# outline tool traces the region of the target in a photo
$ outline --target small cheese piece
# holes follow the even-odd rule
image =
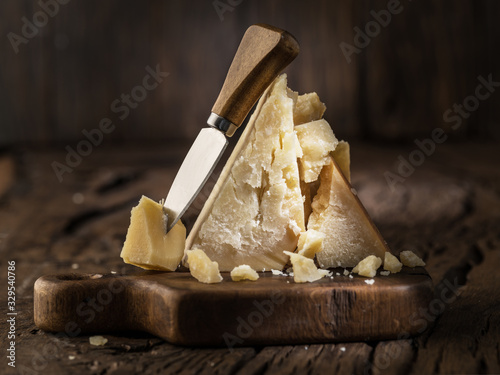
[[[311,93],[305,94],[299,96],[295,93],[295,97],[291,96],[294,100],[294,104],[293,119],[296,125],[302,124],[321,119],[326,109],[325,104],[321,102],[317,94],[315,92]]]
[[[315,265],[313,259],[308,258],[298,254],[285,251],[284,253],[290,256],[291,264],[292,262],[294,280],[296,283],[313,282],[331,274],[328,270],[318,269]]]
[[[218,262],[221,271],[230,271],[238,265],[247,264],[257,271],[268,269],[282,269],[288,260],[282,250],[295,251],[300,233],[305,231],[304,208],[297,162],[296,137],[293,120],[293,100],[288,96],[286,75],[281,75],[274,82],[261,99],[215,187],[192,229],[187,240],[186,247],[203,249],[211,259]]]
[[[299,239],[297,247],[297,253],[306,257],[313,259],[315,254],[323,250],[323,239],[325,238],[325,234],[312,229],[301,233]]]
[[[371,278],[375,276],[378,269],[382,263],[382,259],[374,255],[370,255],[361,261],[354,267],[353,272],[357,273],[361,276],[363,276]]]
[[[350,169],[350,147],[347,142],[342,140],[343,141],[339,141],[335,149],[331,154],[334,159],[340,168],[346,179],[349,183],[351,182]]]
[[[329,161],[329,153],[336,149],[338,142],[329,124],[323,119],[296,126],[295,127],[303,155],[299,160],[299,166],[302,179],[307,183],[316,181],[322,169]]]
[[[410,267],[425,266],[425,262],[419,257],[414,253],[412,251],[406,250],[408,251],[402,251],[400,254],[400,258],[403,265]]]
[[[218,263],[210,260],[210,259],[202,250],[198,249],[191,250],[186,250],[187,261],[190,271],[191,275],[199,281],[203,283],[217,283],[222,281],[222,276],[220,275]]]
[[[237,281],[248,280],[254,281],[258,279],[259,277],[258,273],[249,266],[247,265],[241,265],[237,267],[236,267],[231,271],[230,275],[233,281]]]
[[[326,234],[323,244],[324,250],[316,255],[319,264],[322,268],[339,267],[353,267],[363,259],[370,255],[375,255],[383,259],[385,252],[389,250],[385,242],[356,195],[352,191],[350,185],[331,156],[330,161],[323,169],[320,176],[320,186],[312,204],[312,211],[308,223],[308,230],[313,229]]]
[[[391,272],[389,271],[382,271],[381,270],[380,275],[385,276],[389,276]]]
[[[186,236],[186,229],[180,220],[167,234],[167,217],[163,210],[163,206],[147,197],[142,196],[137,206],[133,208],[131,212],[131,221],[123,248],[120,255],[126,263],[132,264],[145,269],[174,271],[179,264],[183,256]]]
[[[97,335],[99,336],[91,336],[89,337],[89,341],[90,345],[98,346],[102,346],[106,344],[108,341],[109,340],[102,336]]]
[[[402,267],[402,263],[393,255],[389,252],[385,252],[384,263],[384,267],[383,265],[384,270],[389,271],[392,273],[397,273],[401,271]]]

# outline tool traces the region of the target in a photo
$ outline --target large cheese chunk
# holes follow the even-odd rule
[[[302,151],[302,156],[299,164],[301,176],[306,183],[316,181],[322,169],[329,161],[329,156],[330,152],[334,151],[338,142],[329,124],[323,119],[296,126],[295,128]]]
[[[293,119],[293,99],[288,96],[286,74],[278,78],[263,96],[250,120],[212,193],[199,216],[187,240],[187,248],[200,248],[213,260],[217,261],[221,271],[230,271],[236,266],[245,264],[257,271],[283,268],[288,259],[283,250],[295,251],[300,232],[305,231],[304,212],[297,161],[297,143]]]
[[[183,256],[186,236],[186,229],[180,220],[167,234],[167,218],[163,210],[163,206],[147,197],[142,196],[137,206],[132,209],[131,214],[131,220],[126,237],[125,242],[120,255],[126,263],[132,264],[145,269],[174,271],[179,264]]]
[[[293,275],[295,283],[313,282],[331,274],[328,270],[318,269],[314,263],[314,260],[299,254],[289,252],[285,250],[285,254],[290,255],[290,260],[292,264],[293,270]]]
[[[199,281],[203,283],[217,283],[222,281],[222,276],[220,275],[219,268],[217,262],[211,260],[202,250],[198,249],[194,249],[192,250],[187,250],[186,253],[187,263],[189,267],[191,275]]]
[[[324,249],[316,255],[319,264],[322,268],[337,267],[354,267],[360,261],[371,254],[383,259],[386,251],[389,251],[388,247],[338,166],[331,157],[329,163],[324,167],[320,176],[320,186],[312,204],[312,211],[308,223],[308,230],[313,229],[325,234],[323,245]]]

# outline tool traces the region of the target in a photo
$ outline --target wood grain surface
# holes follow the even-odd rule
[[[341,275],[342,269],[333,270],[341,276],[327,277],[317,282],[296,284],[290,276],[272,275],[270,271],[261,273],[258,281],[232,282],[228,273],[223,273],[224,281],[216,284],[202,284],[192,277],[189,272],[148,272],[142,275],[126,276],[91,274],[68,274],[45,276],[37,280],[34,287],[34,320],[38,328],[51,332],[107,333],[111,332],[144,331],[178,345],[201,345],[230,346],[307,344],[329,342],[387,340],[421,333],[417,316],[414,312],[427,307],[433,298],[433,283],[423,268],[406,269],[388,277],[378,277],[372,285],[365,283],[366,277]]]
[[[109,341],[102,347],[89,345],[89,335],[74,336],[48,333],[37,328],[34,322],[34,282],[43,275],[76,273],[132,275],[137,268],[123,263],[119,256],[129,222],[130,210],[143,194],[158,200],[165,195],[189,146],[181,143],[155,146],[113,147],[104,143],[59,183],[51,167],[51,162],[65,158],[65,149],[11,148],[0,153],[0,179],[3,185],[0,200],[0,279],[5,289],[7,278],[7,261],[16,260],[16,369],[8,367],[4,357],[0,370],[1,374],[156,374],[324,374],[455,374],[500,373],[499,347],[500,335],[500,272],[500,193],[499,146],[494,143],[449,143],[438,145],[434,154],[392,192],[384,178],[384,172],[395,168],[399,155],[407,157],[414,146],[352,143],[352,182],[365,206],[393,251],[411,249],[422,256],[435,286],[435,296],[427,308],[417,311],[418,328],[424,332],[416,337],[387,340],[288,345],[201,348],[177,346],[153,335],[133,332],[103,334]],[[1,351],[7,350],[6,292],[0,294],[0,331],[2,335]]]
[[[4,36],[0,48],[0,144],[16,141],[77,144],[82,138],[82,130],[95,128],[102,117],[110,117],[117,125],[115,131],[107,136],[108,141],[134,140],[163,141],[194,138],[204,124],[217,97],[235,51],[245,31],[250,25],[263,22],[285,29],[296,37],[301,46],[301,53],[287,70],[291,88],[302,93],[316,91],[327,106],[326,119],[334,126],[340,138],[362,137],[380,139],[396,139],[426,136],[438,125],[449,127],[443,120],[443,113],[455,103],[462,104],[465,98],[475,93],[479,74],[500,82],[500,23],[495,20],[500,11],[500,2],[493,0],[400,1],[403,10],[391,16],[390,22],[371,38],[369,44],[347,60],[339,46],[343,42],[355,46],[356,27],[363,30],[374,21],[373,13],[387,11],[388,0],[357,1],[301,0],[204,1],[156,0],[141,2],[72,0],[67,2],[27,44],[21,44],[17,54],[7,38],[9,31],[22,36],[23,17],[29,20],[41,9],[38,0],[2,0],[0,4],[0,35]],[[500,135],[496,110],[500,105],[500,95],[494,95],[483,101],[472,115],[465,118],[455,137]],[[113,102],[142,84],[148,66],[157,67],[170,74],[140,102],[122,120],[109,108]],[[214,4],[226,10],[219,14]]]

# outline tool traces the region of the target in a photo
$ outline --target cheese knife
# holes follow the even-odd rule
[[[181,166],[172,184],[164,203],[164,210],[168,219],[167,232],[173,227],[189,207],[198,194],[213,171],[228,144],[228,140],[243,122],[253,106],[266,89],[286,66],[296,57],[299,51],[299,46],[295,38],[289,33],[281,29],[265,24],[255,24],[248,28],[242,39],[229,69],[224,83],[207,121],[208,127],[201,130],[190,149]]]

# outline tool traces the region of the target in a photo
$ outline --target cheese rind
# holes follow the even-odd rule
[[[325,234],[312,229],[301,233],[299,239],[296,252],[300,255],[313,259],[315,254],[323,250],[323,241],[325,237]]]
[[[247,265],[241,265],[236,267],[231,271],[230,275],[233,281],[238,281],[247,280],[254,281],[258,279],[259,279],[259,277],[258,273],[249,266]]]
[[[329,160],[329,153],[335,150],[338,142],[329,124],[323,119],[296,126],[295,128],[302,151],[302,156],[299,160],[299,165],[301,178],[307,183],[316,181],[324,165],[328,164]]]
[[[356,273],[362,276],[369,277],[371,278],[375,276],[378,269],[382,263],[382,259],[374,255],[370,255],[364,259],[359,262],[351,272]]]
[[[293,120],[293,100],[287,95],[286,74],[277,78],[266,94],[261,99],[237,145],[235,151],[216,185],[221,186],[209,198],[187,240],[188,246],[204,250],[209,257],[218,262],[221,271],[231,271],[235,266],[246,264],[258,272],[267,269],[283,269],[288,258],[281,251],[286,250],[293,251],[296,247],[300,232],[305,231],[304,212],[297,161],[296,139]]]
[[[370,255],[375,255],[383,259],[385,251],[389,251],[388,247],[349,184],[337,164],[330,157],[330,163],[323,168],[320,177],[320,186],[312,204],[312,211],[308,223],[308,230],[313,229],[326,234],[323,244],[324,250],[316,255],[319,264],[322,268],[339,267],[354,267],[363,259]]]
[[[181,260],[184,252],[186,233],[186,229],[180,220],[167,234],[166,228],[167,222],[167,218],[162,205],[143,195],[137,206],[133,208],[132,207],[130,225],[128,229],[125,242],[120,255],[125,262],[145,269],[175,271]]]
[[[393,255],[389,252],[386,252],[384,258],[384,267],[383,265],[384,270],[390,271],[392,273],[397,273],[401,271],[403,264]]]
[[[302,255],[285,251],[284,253],[290,256],[290,260],[292,264],[293,270],[293,275],[295,283],[313,282],[331,274],[328,270],[318,269],[314,263],[314,260],[306,257]]]
[[[205,283],[216,283],[221,282],[223,278],[220,274],[219,269],[217,262],[211,260],[202,250],[198,249],[191,250],[187,250],[186,253],[187,261],[191,275],[199,281]]]
[[[410,267],[425,266],[425,262],[419,257],[416,254],[409,250],[405,251],[400,252],[400,259],[403,265]]]
[[[349,183],[351,182],[350,169],[350,147],[348,142],[341,140],[343,141],[339,141],[335,149],[331,154],[334,159],[340,168],[346,179]]]

